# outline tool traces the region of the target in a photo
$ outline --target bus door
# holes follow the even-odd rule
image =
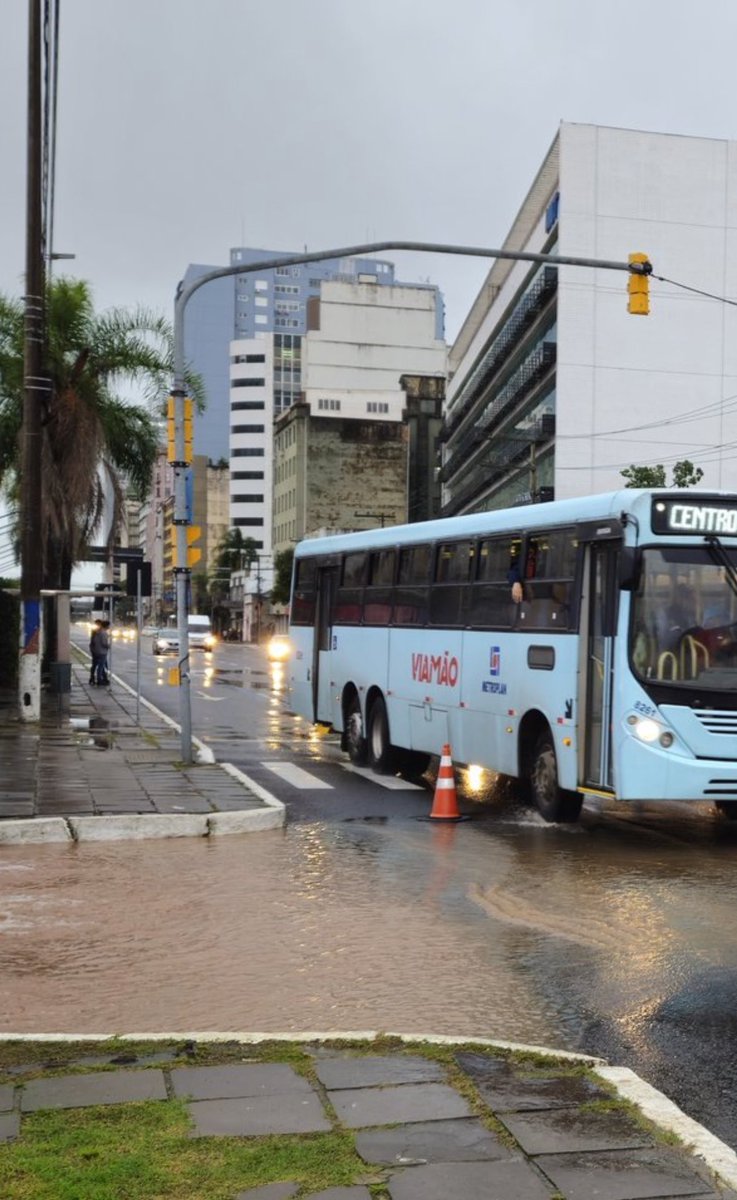
[[[584,739],[583,773],[585,786],[613,791],[612,760],[612,710],[614,675],[614,652],[619,593],[618,566],[621,540],[590,542],[586,564],[587,575],[585,591],[586,609],[581,631],[586,630],[586,692],[584,718],[578,727]]]
[[[332,692],[330,672],[330,657],[333,646],[333,617],[335,597],[339,580],[339,566],[318,566],[312,677],[314,720],[332,722]]]

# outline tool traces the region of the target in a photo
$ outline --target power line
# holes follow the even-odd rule
[[[664,277],[652,274],[651,278],[692,293],[726,304],[737,307],[737,300],[732,300],[722,296]]]

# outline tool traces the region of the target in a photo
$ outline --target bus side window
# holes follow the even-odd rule
[[[341,567],[340,581],[337,591],[333,618],[334,624],[360,624],[362,617],[363,588],[369,554],[365,551],[345,555]]]
[[[297,625],[310,626],[314,624],[316,591],[316,562],[313,558],[296,559],[294,584],[290,615],[290,624]]]
[[[433,546],[429,543],[404,547],[400,551],[397,581],[394,594],[393,623],[397,625],[426,625],[428,621],[428,596]]]
[[[524,588],[526,605],[520,615],[526,626],[534,629],[567,630],[573,628],[572,598],[576,566],[577,541],[573,529],[565,528],[545,532],[528,537]]]
[[[517,534],[480,540],[477,547],[475,580],[468,589],[469,595],[467,617],[467,624],[472,627],[509,628],[514,622],[518,606],[512,601],[512,583],[519,578],[519,560],[521,539]]]
[[[392,548],[370,553],[369,557],[367,579],[364,594],[363,619],[365,624],[383,626],[391,623],[392,602],[396,557],[396,551]]]
[[[475,544],[468,540],[457,542],[441,543],[437,548],[434,577],[430,598],[430,623],[437,626],[454,627],[464,624],[465,595],[468,582],[472,576],[475,554]]]

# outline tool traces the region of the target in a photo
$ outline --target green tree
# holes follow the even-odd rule
[[[666,479],[666,473],[662,463],[655,466],[637,466],[633,464],[621,471],[621,475],[629,482],[624,485],[628,488],[660,488],[668,486]],[[673,465],[671,486],[677,488],[686,488],[697,485],[703,476],[703,470],[697,467],[689,460],[680,460]]]
[[[255,541],[252,537],[244,537],[241,529],[236,527],[228,530],[220,540],[216,549],[215,560],[217,568],[235,571],[243,569],[247,570],[258,557],[258,548]]]
[[[82,557],[112,499],[112,519],[108,544],[113,545],[118,532],[126,487],[143,499],[148,489],[159,440],[156,413],[167,393],[173,365],[171,328],[165,320],[141,308],[129,312],[117,309],[96,315],[88,283],[59,277],[52,281],[47,295],[45,363],[50,387],[43,413],[41,459],[43,485],[42,518],[42,586],[68,588],[73,567]],[[20,436],[23,402],[23,347],[24,307],[22,301],[0,296],[0,486],[10,498],[18,499],[20,487]],[[143,404],[127,404],[117,391],[125,383],[139,388]],[[200,381],[193,377],[187,381],[199,406],[202,401]]]
[[[278,604],[288,604],[290,600],[292,570],[294,555],[294,550],[292,547],[276,553],[274,560],[274,583],[271,594],[271,602]]]
[[[697,467],[689,460],[682,460],[673,465],[673,486],[679,488],[686,488],[697,485],[703,477],[703,470]]]
[[[628,488],[658,488],[667,486],[664,466],[660,464],[652,467],[631,465],[621,471],[621,475],[629,482],[624,485]]]

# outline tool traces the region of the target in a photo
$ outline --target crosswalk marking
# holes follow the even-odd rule
[[[333,790],[332,785],[320,779],[292,763],[277,761],[265,761],[261,764],[286,782],[297,788],[304,790]]]
[[[425,790],[421,786],[396,776],[380,775],[367,768],[362,768],[346,762],[341,762],[340,766],[347,771],[361,776],[389,790]]]

